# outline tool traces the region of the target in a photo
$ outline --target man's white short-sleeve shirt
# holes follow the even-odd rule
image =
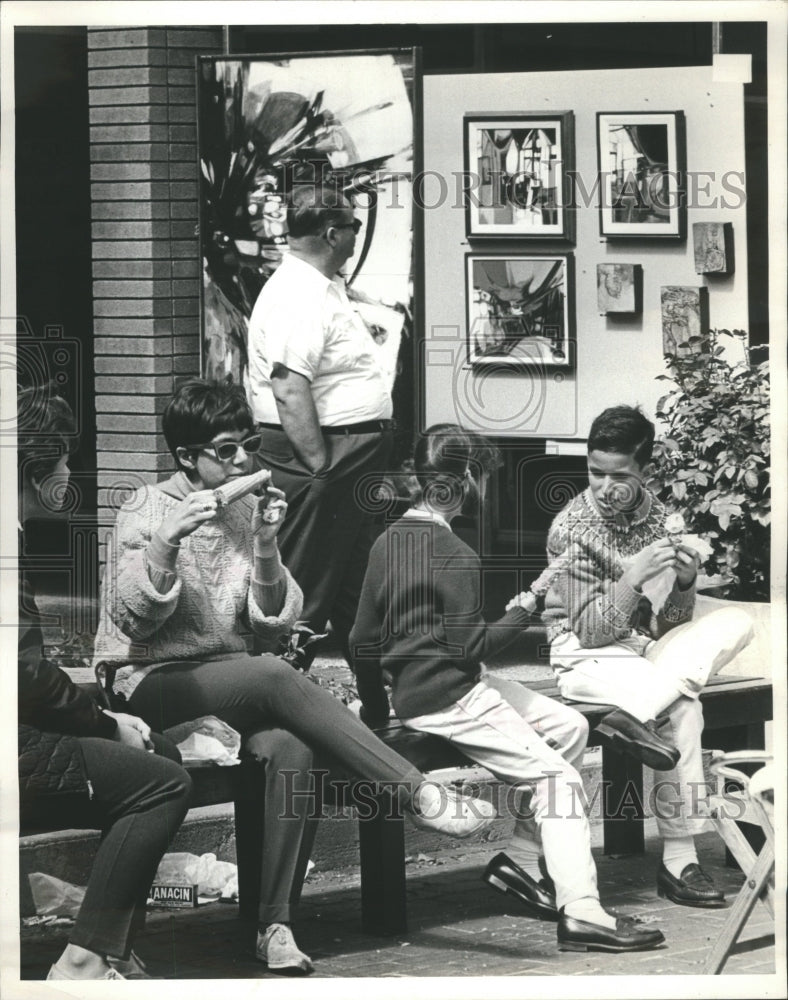
[[[374,419],[389,419],[392,414],[392,402],[385,374],[376,355],[376,346],[366,326],[348,298],[341,278],[329,279],[311,265],[288,253],[262,289],[249,320],[249,366],[248,395],[256,421],[276,424],[280,422],[270,378],[273,366],[279,363],[309,379],[320,426],[339,426]]]

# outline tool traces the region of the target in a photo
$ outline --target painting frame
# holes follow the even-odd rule
[[[463,117],[464,199],[467,240],[525,240],[575,243],[574,184],[574,112],[567,110],[549,112],[467,112]]]
[[[596,112],[596,125],[600,234],[603,239],[652,239],[684,241],[687,233],[686,179],[686,130],[683,110],[668,111]]]
[[[364,223],[354,256],[348,263],[348,293],[376,343],[389,343],[381,351],[389,368],[398,424],[412,428],[416,417],[411,384],[415,375],[415,332],[420,319],[423,290],[418,279],[422,220],[412,187],[422,167],[421,134],[421,51],[417,46],[378,49],[208,55],[197,57],[197,148],[199,180],[199,248],[202,273],[200,304],[200,370],[202,378],[227,378],[244,385],[248,368],[248,320],[259,292],[286,252],[286,197],[293,185],[303,181],[303,170],[322,171],[354,198],[356,214]]]
[[[466,330],[466,361],[468,366],[475,369],[494,367],[497,372],[574,371],[576,363],[574,255],[569,251],[516,252],[474,250],[465,254]]]

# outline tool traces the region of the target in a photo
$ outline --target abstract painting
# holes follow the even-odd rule
[[[198,137],[200,180],[200,237],[203,277],[202,298],[202,376],[244,382],[247,365],[247,322],[262,287],[287,252],[286,200],[294,185],[316,179],[340,185],[364,225],[353,257],[344,267],[348,295],[367,324],[391,383],[403,365],[412,367],[413,249],[414,112],[418,104],[418,49],[198,58]]]
[[[572,239],[571,185],[573,166],[573,116],[570,111],[547,114],[523,112],[515,115],[489,114],[465,114],[464,119],[464,195],[466,210],[466,231],[469,239],[484,237],[543,238]]]
[[[572,368],[574,364],[573,256],[569,254],[539,255],[467,254],[466,259],[467,362],[475,367],[493,365],[499,368]]]
[[[686,236],[686,205],[683,191],[685,170],[684,115],[680,112],[624,112],[620,113],[597,113],[597,137],[600,202],[600,233],[609,238],[628,237],[632,238],[655,237],[682,239]]]
[[[710,274],[727,275],[734,273],[733,242],[733,227],[731,223],[711,222],[700,222],[692,225],[695,268],[696,274]]]
[[[661,304],[663,343],[663,354],[683,357],[699,352],[708,339],[709,327],[708,302],[708,290],[704,287],[674,286],[663,286],[661,290]]]
[[[642,267],[636,264],[616,263],[597,263],[597,300],[600,314],[625,313],[635,314],[640,312],[642,307]]]

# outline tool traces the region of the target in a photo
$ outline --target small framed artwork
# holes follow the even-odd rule
[[[469,114],[464,115],[464,149],[466,232],[469,239],[496,238],[574,240],[574,213],[572,209],[572,184],[574,164],[574,118],[571,111],[549,113]]]
[[[607,238],[660,238],[681,240],[686,238],[685,165],[685,120],[682,111],[668,112],[635,112],[597,113],[597,138],[600,202],[600,234]]]
[[[597,265],[597,300],[600,314],[639,314],[642,310],[642,284],[643,270],[640,264],[602,263]]]
[[[575,363],[574,314],[574,259],[572,254],[494,254],[468,253],[466,257],[467,358],[470,365],[518,369],[573,368]]]
[[[731,223],[711,222],[702,222],[692,224],[695,268],[696,274],[727,275],[734,273],[733,227]]]
[[[685,357],[700,351],[709,336],[709,316],[708,289],[704,287],[678,286],[662,286],[661,291],[661,310],[664,354],[679,357]]]

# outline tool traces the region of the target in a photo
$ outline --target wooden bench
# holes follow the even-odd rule
[[[383,934],[400,934],[407,929],[404,821],[378,816],[359,822],[360,857],[362,890],[362,924],[366,931]],[[701,695],[704,713],[703,747],[723,750],[764,748],[764,723],[772,719],[772,684],[766,679],[716,676]],[[637,806],[643,802],[643,768],[636,760],[602,747],[603,814],[603,849],[606,854],[643,853],[645,844],[643,811]],[[397,721],[392,721],[384,728],[376,731],[381,738],[424,772],[472,763],[447,742],[435,737],[408,730]],[[599,745],[592,730],[611,706],[573,703],[587,719],[591,730],[589,746]],[[527,685],[532,689],[562,701],[552,680]]]
[[[368,932],[387,935],[403,933],[407,927],[404,818],[382,808],[368,818],[358,817],[359,833],[363,929]],[[257,920],[264,810],[259,768],[247,761],[236,767],[189,768],[194,784],[192,807],[234,802],[240,916],[251,921]],[[723,750],[764,748],[764,723],[772,718],[772,683],[762,678],[716,677],[700,696],[705,710],[704,746]],[[638,853],[644,851],[644,815],[638,806],[643,800],[643,769],[636,761],[602,748],[604,850],[606,854]],[[376,734],[423,772],[473,764],[446,741],[430,735],[415,733],[394,720]],[[611,707],[585,704],[574,705],[588,720],[592,733],[588,745],[595,746],[593,727]],[[552,680],[533,683],[528,686],[560,700]],[[626,808],[616,810],[621,802],[629,803]]]

